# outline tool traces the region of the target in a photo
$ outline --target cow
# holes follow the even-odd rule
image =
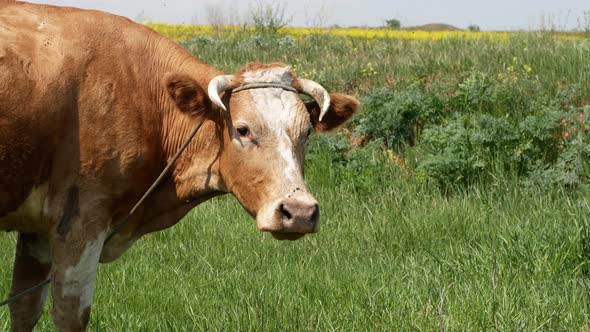
[[[142,235],[167,228],[177,223],[195,206],[215,196],[231,193],[255,220],[258,230],[272,233],[275,238],[293,240],[319,230],[319,205],[306,188],[303,177],[306,143],[311,132],[325,132],[340,126],[354,114],[360,104],[353,96],[328,92],[318,83],[297,77],[288,65],[250,63],[230,76],[200,61],[180,46],[148,28],[122,17],[102,12],[2,0],[0,4],[0,230],[15,231],[18,237],[10,294],[16,294],[50,279],[53,298],[51,317],[59,331],[84,331],[90,316],[98,264],[116,260]],[[41,315],[49,285],[35,289],[10,304],[11,330],[31,331]],[[165,179],[119,230],[119,223],[173,158],[194,127],[199,129]],[[304,102],[299,93],[311,95],[312,100]]]

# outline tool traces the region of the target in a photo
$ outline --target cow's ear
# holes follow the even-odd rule
[[[338,127],[351,118],[358,109],[359,103],[357,99],[351,96],[337,93],[332,93],[330,96],[331,102],[328,110],[321,121],[319,121],[320,107],[316,101],[311,101],[306,103],[306,106],[310,114],[313,127],[318,132],[322,132],[329,131]]]
[[[171,73],[167,73],[164,78],[164,84],[168,93],[180,111],[196,115],[206,111],[211,108],[211,102],[203,88],[193,79],[186,75]]]

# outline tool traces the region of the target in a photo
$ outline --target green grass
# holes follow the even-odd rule
[[[90,327],[91,331],[196,330],[347,330],[435,330],[442,324],[449,330],[579,330],[588,328],[590,297],[588,274],[590,258],[590,219],[588,195],[554,192],[531,194],[515,189],[481,191],[477,189],[451,197],[445,197],[433,190],[398,181],[394,174],[385,174],[391,182],[374,188],[371,192],[355,192],[353,183],[340,182],[333,186],[324,186],[323,179],[331,176],[330,164],[317,158],[308,168],[310,187],[321,203],[323,230],[298,242],[280,242],[256,230],[254,223],[231,197],[222,197],[201,205],[176,227],[143,238],[118,262],[100,267]],[[4,233],[0,238],[0,260],[8,263],[13,255],[14,235]],[[0,294],[6,294],[9,288],[10,264],[4,263],[0,275]],[[52,331],[49,315],[46,311],[39,326],[40,331]],[[0,310],[0,330],[7,329],[8,312]]]
[[[100,266],[90,331],[179,331],[212,330],[287,331],[311,330],[322,331],[436,330],[443,326],[448,330],[590,330],[590,195],[584,187],[574,192],[557,189],[538,191],[518,185],[519,179],[492,174],[494,181],[445,194],[437,188],[413,177],[413,149],[408,151],[409,176],[395,167],[369,165],[361,158],[353,165],[325,150],[313,153],[306,170],[310,189],[321,204],[322,232],[295,242],[279,242],[257,231],[254,222],[230,196],[217,198],[196,208],[181,223],[168,230],[146,236],[116,263]],[[554,97],[561,85],[578,85],[577,106],[590,101],[590,41],[557,41],[546,35],[523,34],[504,42],[468,40],[418,41],[380,40],[310,36],[287,47],[271,39],[259,44],[241,37],[207,38],[188,46],[197,57],[230,73],[249,61],[292,63],[300,76],[321,81],[330,91],[347,91],[362,97],[376,87],[386,86],[397,93],[416,83],[428,87],[452,87],[472,70],[494,77],[517,59],[530,66],[541,82],[538,93]],[[14,234],[2,233],[0,239],[0,298],[8,294],[15,240]],[[47,307],[37,330],[53,331]],[[8,309],[0,308],[0,331],[8,330]]]

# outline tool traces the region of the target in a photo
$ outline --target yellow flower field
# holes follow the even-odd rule
[[[146,25],[151,28],[165,36],[171,39],[178,41],[188,40],[189,39],[199,35],[211,35],[213,32],[212,26],[194,25],[168,24],[164,23],[147,23]]]
[[[509,33],[503,32],[486,32],[454,31],[425,31],[403,30],[373,29],[351,28],[329,29],[292,28],[286,28],[281,31],[296,36],[301,36],[313,33],[320,34],[328,34],[340,36],[345,36],[363,38],[383,38],[400,39],[423,40],[435,40],[455,38],[483,38],[498,39],[502,40],[507,38]]]
[[[354,28],[332,28],[328,29],[314,28],[294,28],[288,27],[280,30],[281,33],[299,37],[311,34],[327,34],[339,36],[344,36],[360,38],[384,38],[414,40],[431,40],[454,39],[474,39],[507,40],[509,36],[518,32],[482,32],[460,31],[429,31],[407,30],[374,29]],[[188,25],[157,23],[147,23],[146,25],[159,32],[167,37],[177,41],[184,41],[199,35],[213,35],[215,31],[212,26],[198,25]],[[556,33],[559,39],[578,39],[583,38],[583,33]],[[240,27],[225,27],[224,30],[232,31],[237,31],[241,29]]]

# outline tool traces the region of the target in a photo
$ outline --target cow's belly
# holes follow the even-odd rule
[[[46,183],[32,188],[27,197],[16,210],[13,211],[0,218],[0,230],[13,230],[23,232],[29,232],[42,233],[46,231],[45,222],[43,216],[43,212],[48,190],[48,184]]]

